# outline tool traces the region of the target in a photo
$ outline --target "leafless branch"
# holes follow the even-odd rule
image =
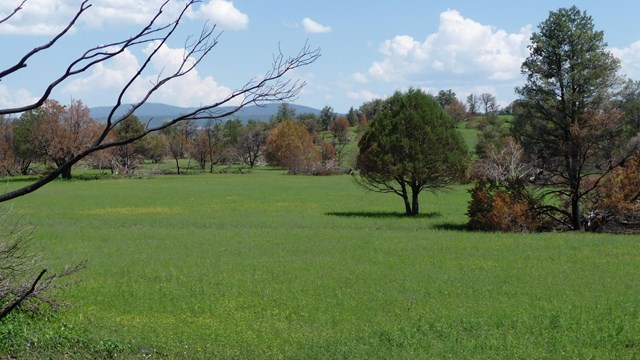
[[[27,61],[33,56],[51,47],[70,30],[82,14],[92,6],[88,2],[89,0],[84,0],[72,20],[68,23],[66,27],[62,30],[47,43],[35,48],[22,57],[23,58],[14,65],[0,72],[0,80],[1,80],[8,75],[12,74],[19,70],[27,67]],[[27,107],[23,110],[18,109],[14,110],[10,109],[0,109],[0,115],[13,114],[36,108],[41,105],[48,97],[52,89],[70,75],[67,75],[55,82],[45,92],[46,95],[43,95],[41,100]],[[21,5],[27,1],[25,0]]]
[[[22,10],[23,7],[27,0],[23,0],[11,13],[4,18],[0,19],[0,24],[1,24],[6,21],[13,17],[15,14]]]
[[[29,289],[21,296],[0,312],[0,320],[4,319],[8,314],[16,308],[28,297],[34,292],[38,283],[47,271],[45,268],[40,273],[36,278]]]
[[[156,54],[175,32],[188,9],[200,0],[189,0],[173,21],[167,25],[156,25],[158,20],[169,0],[163,4],[145,27],[136,34],[125,40],[91,48],[71,63],[63,74],[48,85],[39,100],[23,107],[8,109],[0,109],[0,114],[14,114],[34,109],[42,105],[49,97],[54,88],[66,79],[84,72],[96,65],[111,59],[122,53],[129,48],[143,44],[153,44],[153,48],[137,71],[121,89],[107,118],[104,130],[94,143],[45,176],[34,182],[16,190],[0,195],[0,203],[31,193],[50,182],[79,161],[97,151],[134,142],[151,133],[159,131],[182,121],[191,121],[203,119],[212,120],[221,119],[232,115],[249,104],[261,105],[269,102],[282,101],[290,101],[295,98],[306,83],[300,80],[293,80],[285,77],[293,71],[314,62],[320,57],[320,50],[311,48],[307,42],[295,56],[285,56],[280,49],[274,54],[271,67],[262,78],[253,78],[220,101],[202,106],[186,114],[176,117],[161,125],[154,127],[147,127],[145,131],[129,138],[113,141],[107,140],[109,135],[117,125],[136,111],[156,92],[168,83],[193,71],[218,43],[219,34],[215,34],[215,26],[204,25],[198,36],[187,39],[183,58],[177,69],[166,75],[160,75],[140,100],[134,104],[122,115],[116,117],[116,112],[123,104],[123,99],[132,86],[143,74]],[[63,32],[59,34],[46,46],[35,49],[5,75],[24,67],[29,57],[48,48],[72,26],[80,15],[90,6],[85,0],[74,18]],[[231,104],[237,104],[229,108],[221,108]]]

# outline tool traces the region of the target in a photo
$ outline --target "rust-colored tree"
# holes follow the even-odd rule
[[[349,142],[348,132],[350,127],[349,121],[345,116],[340,116],[329,125],[329,132],[332,134],[331,143],[335,151],[335,156],[338,164],[342,164],[344,156],[344,151],[346,146]]]
[[[312,137],[304,126],[300,124],[286,120],[279,123],[276,127],[272,129],[266,144],[265,156],[269,164],[284,167],[289,170],[292,174],[313,174],[321,160],[321,151],[314,143]]]
[[[15,171],[15,156],[13,150],[13,130],[12,123],[4,119],[4,117],[0,116],[0,176],[8,175],[12,175]]]
[[[45,159],[53,162],[56,167],[60,167],[93,143],[100,135],[104,127],[96,121],[90,118],[88,107],[78,100],[74,101],[69,106],[64,106],[55,100],[47,99],[42,106],[43,111],[35,131],[35,146]],[[71,166],[67,166],[59,175],[65,179],[72,179]]]

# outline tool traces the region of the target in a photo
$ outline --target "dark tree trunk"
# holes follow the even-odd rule
[[[580,207],[577,195],[573,195],[571,201],[571,218],[572,226],[573,230],[579,230],[577,231],[583,230]]]
[[[174,157],[176,164],[177,174],[179,175],[181,174],[180,169],[179,163],[179,159],[176,157],[175,159]]]
[[[405,183],[401,182],[402,196],[404,202],[405,208],[405,215],[410,216],[412,215],[411,203],[410,205],[408,194]]]
[[[70,165],[69,167],[65,168],[61,174],[61,177],[66,180],[70,180],[72,178],[71,167]]]
[[[419,194],[419,190],[415,188],[412,187],[412,216],[418,216],[419,214],[419,197],[418,199]]]

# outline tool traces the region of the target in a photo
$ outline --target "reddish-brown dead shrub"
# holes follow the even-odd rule
[[[523,179],[513,179],[499,182],[481,181],[470,191],[472,198],[469,204],[467,214],[469,218],[468,226],[471,230],[488,231],[519,232],[530,232],[539,231],[548,228],[548,224],[541,215],[539,209],[541,202],[534,194],[527,190]]]
[[[602,179],[597,187],[587,196],[586,207],[588,211],[585,217],[587,230],[594,231],[627,232],[640,232],[640,153],[637,153],[622,166],[617,168]],[[586,187],[593,187],[593,180],[586,183]]]

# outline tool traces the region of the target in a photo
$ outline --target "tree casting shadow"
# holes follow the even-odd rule
[[[419,214],[418,216],[408,216],[404,213],[400,212],[377,212],[357,211],[352,212],[329,212],[325,214],[330,216],[345,217],[354,217],[377,218],[417,218],[421,219],[428,218],[434,218],[442,216],[442,214],[438,212],[432,212]]]

